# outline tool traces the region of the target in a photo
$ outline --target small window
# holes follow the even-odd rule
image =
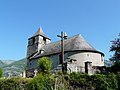
[[[91,55],[87,54],[88,57]]]
[[[35,37],[35,43],[39,42],[38,41],[38,37]]]
[[[47,38],[43,37],[43,40],[46,41],[46,39]]]
[[[36,43],[35,42],[35,38],[33,38],[32,44]]]
[[[46,44],[46,39],[47,38],[43,37],[44,44]]]
[[[33,63],[30,63],[30,67],[32,64]]]

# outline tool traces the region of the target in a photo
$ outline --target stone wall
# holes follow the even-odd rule
[[[67,69],[69,73],[72,72],[76,72],[85,73],[85,62],[91,62],[91,65],[94,66],[104,66],[104,62],[100,53],[89,52],[85,52],[75,51],[73,52],[66,52],[64,56],[65,57],[65,61],[63,62],[67,63]],[[52,61],[52,70],[61,69],[60,61],[60,57],[59,55],[61,54],[53,54],[55,55],[50,55],[49,57]],[[28,67],[30,69],[37,68],[38,61],[39,57],[38,59],[34,59],[30,61],[29,60]],[[89,68],[89,73],[92,73],[93,72],[91,68]]]
[[[27,67],[28,69],[32,69],[35,68],[33,69],[37,68],[38,64],[38,59],[32,59],[34,60],[29,60]]]
[[[69,58],[72,59],[76,60],[77,62],[76,61],[77,65],[77,66],[81,66],[83,67],[86,65],[84,63],[88,61],[91,62],[92,62],[92,66],[104,66],[104,61],[100,53],[90,52],[83,52],[78,51],[74,52],[69,52]]]

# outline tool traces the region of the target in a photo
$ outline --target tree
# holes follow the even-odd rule
[[[115,38],[115,39],[110,42],[112,42],[112,46],[110,48],[110,52],[113,52],[114,53],[113,56],[109,59],[114,62],[114,65],[110,68],[112,72],[116,73],[119,72],[120,72],[120,35],[119,33],[118,38]]]
[[[120,62],[120,35],[119,33],[118,38],[114,38],[116,39],[111,41],[112,42],[112,46],[110,48],[110,52],[114,52],[113,56],[109,59],[115,63]]]
[[[49,73],[51,69],[52,64],[51,60],[47,57],[43,57],[39,59],[38,62],[39,66],[38,64],[38,68],[41,72],[45,73]]]
[[[3,71],[1,67],[0,70],[0,77],[2,77]]]
[[[110,71],[114,73],[116,73],[120,72],[120,62],[115,63],[113,66],[110,67]]]

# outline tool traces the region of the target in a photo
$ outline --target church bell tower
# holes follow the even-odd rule
[[[28,43],[27,52],[27,59],[28,59],[33,56],[37,53],[39,53],[43,46],[50,43],[51,39],[48,38],[44,33],[41,27],[40,27],[36,33],[31,37],[28,39]]]

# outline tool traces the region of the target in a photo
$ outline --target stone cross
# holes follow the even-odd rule
[[[36,68],[34,71],[35,74],[33,75],[36,76],[38,71],[37,70]]]

